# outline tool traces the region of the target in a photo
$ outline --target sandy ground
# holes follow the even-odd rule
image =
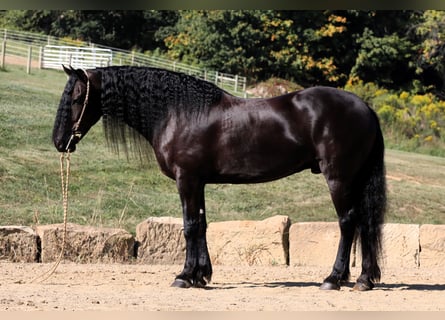
[[[207,289],[181,289],[169,287],[175,275],[181,271],[180,265],[104,264],[84,264],[62,263],[51,277],[42,283],[30,283],[33,278],[44,273],[51,268],[51,264],[28,264],[0,262],[0,310],[25,311],[42,310],[46,311],[57,310],[76,311],[83,310],[160,311],[329,311],[349,310],[415,311],[445,311],[445,274],[443,269],[435,269],[424,271],[420,269],[384,270],[384,277],[381,284],[369,292],[356,292],[351,290],[352,283],[345,286],[339,291],[319,291],[319,285],[330,269],[276,266],[268,267],[252,267],[214,266],[213,280]],[[358,275],[359,269],[351,269],[354,280]]]

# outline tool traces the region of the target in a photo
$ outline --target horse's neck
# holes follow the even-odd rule
[[[128,88],[123,87],[120,96],[121,98],[120,105],[117,109],[117,114],[116,115],[130,127],[135,130],[151,142],[153,136],[153,132],[158,123],[164,119],[167,108],[167,97],[159,98],[159,96],[155,99],[144,87],[139,84],[135,84]],[[131,95],[127,93],[131,91]]]
[[[208,107],[217,101],[221,96],[221,91],[211,84],[194,79],[174,74],[160,74],[155,70],[144,70],[150,74],[144,74],[138,79],[140,75],[138,70],[129,71],[134,73],[124,80],[123,73],[127,71],[118,69],[113,73],[108,74],[110,80],[103,89],[105,98],[104,105],[104,112],[118,118],[120,122],[124,122],[131,127],[147,138],[152,138],[154,130],[167,118],[169,113],[181,113],[187,118],[207,112]],[[163,86],[162,81],[169,81],[168,85]],[[110,92],[107,94],[107,87]],[[145,82],[148,77],[149,82]]]

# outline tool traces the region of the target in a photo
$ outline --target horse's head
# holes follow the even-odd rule
[[[60,102],[55,121],[53,132],[53,142],[58,151],[63,152],[67,151],[74,152],[77,144],[89,130],[100,118],[102,114],[100,103],[100,78],[95,71],[88,71],[80,69],[67,68],[63,66],[64,71],[69,77],[63,93]]]

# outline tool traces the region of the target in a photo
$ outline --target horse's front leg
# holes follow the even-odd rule
[[[204,184],[199,181],[196,177],[186,177],[182,176],[177,179],[177,185],[181,200],[183,212],[184,231],[184,235],[186,242],[186,258],[183,271],[178,275],[172,285],[174,287],[188,288],[192,286],[197,287],[203,287],[211,280],[212,272],[212,268],[207,246],[206,235],[207,226],[205,212],[204,188]]]

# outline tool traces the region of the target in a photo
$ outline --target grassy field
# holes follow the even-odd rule
[[[51,141],[52,127],[60,96],[67,79],[62,72],[34,70],[31,75],[27,75],[23,67],[9,66],[0,73],[0,225],[30,225],[62,222],[63,218],[60,187],[59,156]],[[102,125],[97,125],[80,144],[76,152],[72,155],[69,200],[69,222],[99,226],[122,227],[131,232],[135,231],[135,225],[150,216],[181,216],[179,199],[174,182],[162,175],[154,162],[143,163],[117,155],[108,150],[102,132]],[[253,185],[209,185],[206,189],[208,221],[252,219],[257,220],[279,214],[290,216],[292,222],[303,221],[335,221],[336,217],[324,179],[321,175],[313,175],[308,171],[272,183]],[[386,158],[388,182],[389,206],[387,222],[445,224],[445,158],[434,157],[391,150],[387,150]]]

